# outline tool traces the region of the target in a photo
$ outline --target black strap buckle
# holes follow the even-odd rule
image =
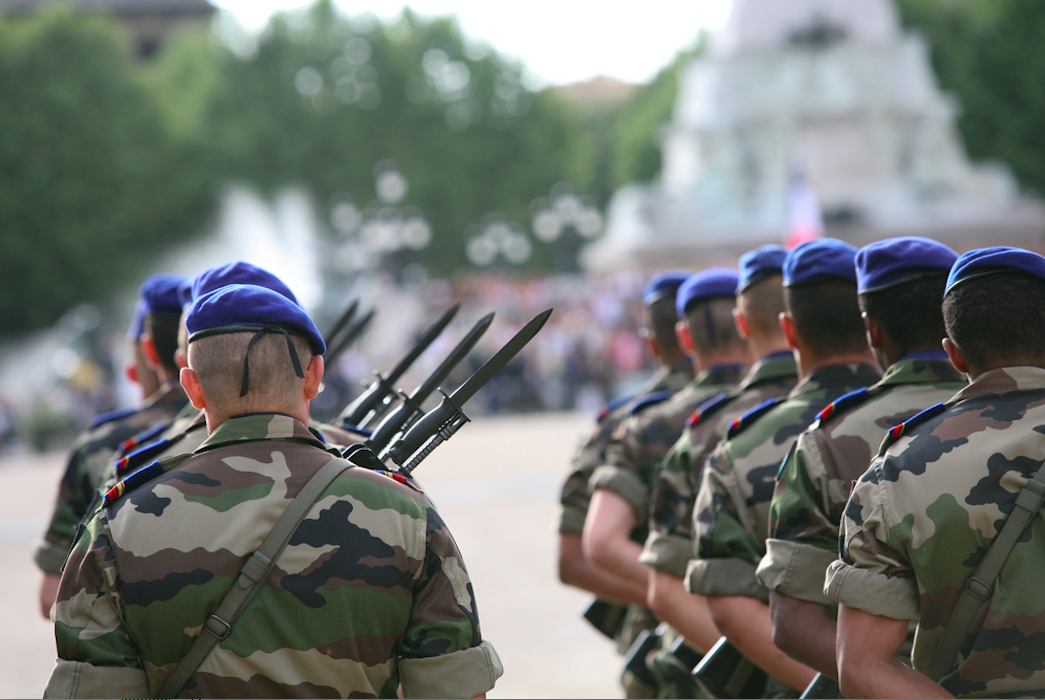
[[[220,641],[225,639],[231,633],[231,624],[214,614],[211,614],[204,623],[204,628],[213,635]],[[217,630],[212,626],[212,622],[220,626]]]
[[[966,583],[966,589],[974,596],[982,601],[986,601],[993,594],[993,589],[991,585],[985,581],[974,576],[971,576]]]

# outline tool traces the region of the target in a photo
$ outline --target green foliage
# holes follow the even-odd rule
[[[970,155],[975,159],[998,159],[1008,164],[1021,183],[1041,193],[1045,193],[1045,99],[1045,56],[1040,49],[1041,39],[1045,34],[1045,3],[1033,0],[902,0],[899,5],[904,24],[923,33],[931,45],[932,62],[942,88],[956,96],[962,108],[958,124]]]
[[[51,323],[68,307],[87,299],[99,299],[161,249],[197,224],[208,200],[199,183],[180,176],[179,170],[187,158],[165,131],[159,112],[133,76],[131,63],[107,23],[58,10],[30,19],[0,21],[0,250],[0,328],[6,334]]]

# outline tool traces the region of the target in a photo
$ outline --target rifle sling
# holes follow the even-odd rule
[[[261,586],[276,561],[310,509],[331,482],[351,464],[344,459],[334,458],[317,472],[290,503],[257,550],[244,563],[234,583],[213,614],[207,617],[201,632],[194,641],[189,651],[162,685],[155,697],[172,698],[177,696],[217,643],[228,636],[235,621]]]
[[[1022,533],[1045,501],[1045,470],[1039,469],[1017,496],[1014,507],[983,558],[967,581],[946,626],[944,635],[934,654],[929,668],[928,677],[937,683],[952,670],[966,636],[981,605],[993,595],[993,587],[1002,567]]]

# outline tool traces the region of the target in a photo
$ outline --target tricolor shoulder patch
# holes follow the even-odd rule
[[[120,459],[114,463],[114,473],[116,478],[120,479],[134,472],[156,456],[170,445],[171,441],[167,439],[162,439],[149,443]]]
[[[736,396],[724,391],[723,391],[699,406],[687,420],[686,426],[691,429],[697,426],[701,420],[708,418],[730,402]]]
[[[167,427],[165,423],[161,423],[124,441],[120,446],[121,453],[127,455],[138,446],[151,442],[153,438],[157,436]]]
[[[754,407],[731,422],[727,431],[727,439],[732,439],[754,424],[759,418],[770,410],[778,403],[787,398],[786,395],[769,399]]]
[[[633,396],[631,395],[626,395],[614,399],[601,407],[599,409],[596,414],[596,422],[600,422],[606,418],[606,416],[627,403],[632,400]]]
[[[862,404],[872,396],[871,392],[865,387],[856,390],[843,395],[828,405],[816,414],[816,418],[812,425],[813,430],[826,424],[836,417]]]
[[[100,414],[93,419],[90,424],[89,428],[95,428],[106,423],[126,417],[136,413],[139,409],[132,407],[115,410]]]
[[[192,454],[188,453],[153,461],[130,474],[118,482],[102,496],[102,507],[107,507],[119,499],[126,493],[137,488],[150,481],[186,460]]]
[[[924,410],[905,421],[889,429],[880,451],[881,453],[906,433],[909,429],[938,415],[946,409],[946,405],[942,403],[938,403]]]
[[[629,409],[630,415],[636,415],[650,407],[666,400],[672,396],[672,391],[664,390],[647,394],[635,401]]]

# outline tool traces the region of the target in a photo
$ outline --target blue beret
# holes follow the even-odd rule
[[[735,294],[738,283],[738,274],[735,270],[716,268],[694,273],[686,279],[680,287],[676,296],[676,313],[679,319],[683,318],[688,307],[698,301],[711,298],[724,297],[735,298]]]
[[[180,314],[182,308],[178,298],[178,287],[186,279],[182,276],[166,275],[159,274],[149,277],[139,288],[141,298],[144,302],[148,313],[171,313]]]
[[[128,332],[128,338],[133,341],[137,341],[141,336],[144,331],[144,322],[147,309],[145,302],[140,298],[136,303],[134,310],[132,320]]]
[[[314,354],[321,355],[326,351],[324,340],[310,318],[302,308],[284,296],[270,289],[254,285],[233,284],[224,286],[195,299],[186,316],[186,324],[190,342],[201,337],[224,333],[258,331],[268,327],[295,330],[308,337]]]
[[[186,278],[179,286],[177,292],[179,302],[183,310],[193,302],[192,288],[194,283],[194,278]]]
[[[921,237],[898,237],[875,242],[861,248],[855,257],[858,293],[878,291],[932,274],[948,273],[958,256],[951,248],[934,240]]]
[[[1029,274],[1045,281],[1045,257],[1027,250],[1013,247],[998,246],[972,250],[962,254],[953,265],[947,280],[945,295],[956,286],[973,279],[995,273],[1014,272]]]
[[[858,249],[847,243],[833,238],[819,238],[799,245],[788,252],[783,264],[784,287],[821,281],[823,277],[833,277],[856,283],[855,258]]]
[[[670,270],[655,274],[646,284],[643,293],[643,303],[648,306],[661,299],[668,297],[675,298],[678,289],[685,280],[692,275],[692,271]]]
[[[192,298],[196,299],[223,286],[235,284],[260,286],[279,293],[296,304],[300,305],[296,297],[286,285],[277,277],[268,271],[243,261],[239,261],[213,267],[205,271],[196,277],[192,284]]]
[[[782,274],[782,266],[788,251],[782,246],[769,244],[745,253],[741,256],[739,262],[740,273],[736,293],[739,294],[752,285],[772,275]]]

